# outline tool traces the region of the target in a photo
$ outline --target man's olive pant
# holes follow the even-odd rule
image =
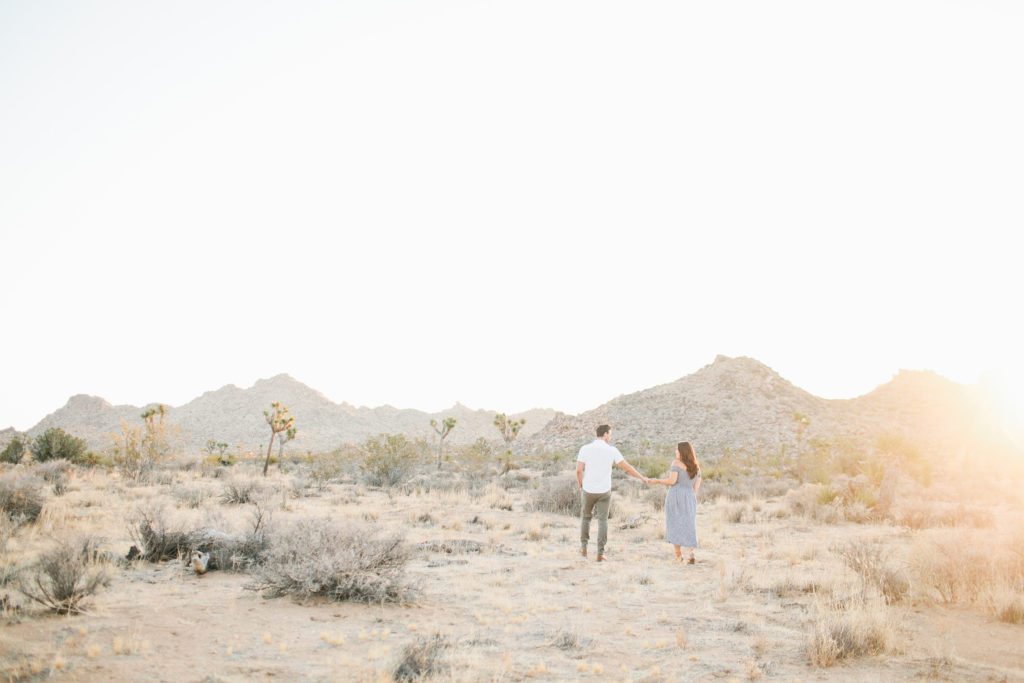
[[[581,548],[585,551],[588,545],[590,534],[591,518],[596,517],[598,521],[598,537],[597,542],[599,555],[603,555],[607,539],[607,522],[611,498],[611,491],[595,494],[581,490],[581,527],[580,532]]]

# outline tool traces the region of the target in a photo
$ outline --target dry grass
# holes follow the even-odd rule
[[[102,587],[109,584],[109,575],[106,565],[100,561],[93,538],[76,541],[62,541],[54,548],[43,553],[34,566],[27,570],[19,580],[19,590],[27,597],[59,614],[81,613],[87,601]]]
[[[91,471],[70,471],[65,495],[57,499],[45,481],[40,489],[48,502],[36,523],[9,528],[2,562],[29,568],[53,537],[103,532],[118,556],[136,542],[149,558],[117,573],[109,589],[94,593],[95,614],[74,617],[91,631],[82,635],[38,618],[38,603],[4,605],[8,646],[0,644],[0,662],[43,662],[40,671],[71,671],[113,679],[144,679],[168,632],[173,631],[176,655],[162,676],[192,677],[180,660],[243,679],[255,671],[285,680],[660,680],[807,679],[838,673],[813,671],[843,663],[838,675],[862,680],[920,676],[931,653],[953,630],[931,634],[910,623],[921,610],[971,610],[990,629],[1020,629],[1024,534],[999,534],[998,514],[992,527],[961,526],[956,533],[879,523],[860,479],[766,493],[753,476],[720,486],[720,499],[702,496],[697,523],[702,544],[693,567],[676,563],[662,537],[664,488],[645,487],[618,474],[614,486],[619,520],[609,528],[609,563],[578,557],[578,519],[562,502],[579,502],[570,468],[554,477],[529,463],[502,476],[496,468],[419,467],[401,485],[371,488],[351,461],[316,483],[312,461],[289,462],[290,470],[256,478],[258,467],[242,459],[221,478],[201,468],[167,467],[142,484]],[[241,571],[242,575],[213,571],[199,578],[186,570],[180,558],[201,544],[220,556],[213,566]],[[960,649],[957,661],[939,672],[953,678],[1000,676],[984,660]],[[218,495],[234,482],[256,482],[272,492],[255,506],[239,505]],[[244,586],[297,600],[257,600]],[[949,566],[950,556],[968,560],[968,570]],[[912,633],[908,639],[892,625],[898,620]]]
[[[817,612],[806,648],[808,658],[813,665],[819,667],[829,667],[843,660],[885,653],[893,647],[894,629],[891,619],[881,607],[870,605],[859,605],[846,610],[836,610],[823,607]]]
[[[304,520],[273,535],[254,570],[253,588],[274,597],[289,596],[302,600],[317,596],[332,600],[371,603],[408,602],[416,592],[406,583],[405,569],[411,553],[400,535],[380,536],[368,527],[338,527],[322,521]]]

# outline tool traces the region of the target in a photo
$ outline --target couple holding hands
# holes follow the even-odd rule
[[[617,448],[610,444],[610,425],[599,425],[596,431],[597,438],[580,449],[577,459],[576,474],[581,491],[581,529],[580,536],[582,556],[587,558],[591,521],[594,516],[598,519],[597,562],[605,561],[605,549],[607,538],[607,520],[611,497],[612,467],[616,465],[631,475],[649,484],[660,484],[668,487],[665,503],[666,527],[666,541],[674,546],[676,559],[683,560],[682,547],[689,549],[686,561],[691,564],[695,563],[694,550],[698,545],[696,533],[696,495],[702,480],[693,447],[689,442],[679,442],[667,479],[646,478],[626,461]]]

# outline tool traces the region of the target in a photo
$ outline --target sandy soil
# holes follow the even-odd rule
[[[408,606],[268,600],[247,587],[252,577],[219,570],[199,577],[176,561],[116,568],[112,582],[90,603],[87,614],[60,618],[37,611],[9,613],[0,629],[0,672],[15,680],[121,681],[390,680],[403,648],[424,634],[440,633],[454,646],[443,658],[452,667],[440,678],[468,680],[913,680],[1024,680],[1024,626],[1003,623],[980,609],[915,601],[887,608],[893,646],[883,655],[850,659],[825,669],[812,666],[805,651],[824,587],[832,594],[857,591],[857,580],[829,548],[855,538],[879,539],[900,553],[912,548],[913,532],[887,524],[824,524],[781,514],[782,500],[758,501],[755,521],[727,522],[728,501],[705,501],[699,509],[702,545],[695,566],[677,563],[661,539],[662,518],[629,483],[620,481],[606,564],[582,559],[577,552],[578,522],[568,516],[529,511],[530,487],[471,497],[464,493],[394,495],[346,483],[306,497],[276,496],[275,524],[311,516],[403,532],[410,544],[465,538],[482,543],[484,552],[418,551],[408,568],[409,579],[420,587],[420,598]],[[134,504],[167,495],[175,486],[207,487],[213,494],[223,483],[206,479],[139,488],[112,485],[92,474],[73,482],[68,493],[50,505],[37,527],[12,541],[14,555],[44,546],[51,535],[74,528],[103,532],[111,549],[122,555],[131,543],[126,521]],[[181,519],[239,527],[248,513],[247,506],[227,506],[212,498],[197,510],[176,509]],[[512,511],[496,508],[496,499],[512,502]]]

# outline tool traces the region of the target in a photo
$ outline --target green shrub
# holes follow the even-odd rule
[[[19,437],[15,437],[0,453],[0,462],[16,464],[20,461],[26,449],[24,444]]]
[[[420,460],[420,454],[414,444],[401,434],[382,434],[377,437],[367,439],[360,447],[361,460],[359,466],[367,484],[372,486],[393,487],[409,478]]]
[[[49,428],[42,434],[36,437],[31,446],[31,451],[34,459],[38,462],[43,462],[54,459],[63,459],[73,462],[83,458],[87,451],[87,444],[85,440],[73,436],[58,428]]]

